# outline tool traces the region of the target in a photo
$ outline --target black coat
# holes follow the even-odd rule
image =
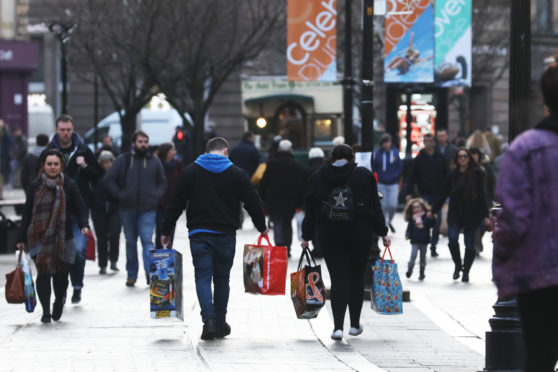
[[[419,195],[428,195],[437,196],[439,193],[445,178],[448,173],[448,165],[443,155],[436,150],[431,156],[423,148],[419,154],[412,162],[412,167],[409,179],[407,195],[415,195],[415,186],[418,191]]]
[[[251,177],[257,168],[260,163],[260,154],[255,145],[251,141],[247,140],[243,140],[230,150],[229,159],[238,167],[242,169]]]
[[[88,210],[85,204],[77,186],[70,178],[64,176],[64,183],[63,188],[65,195],[66,208],[65,229],[65,240],[73,239],[72,218],[73,217],[77,218],[79,227],[81,228],[88,227]],[[25,204],[22,217],[21,228],[18,234],[17,242],[27,242],[26,235],[32,219],[34,207],[34,195],[42,181],[38,178],[32,182],[27,191]]]
[[[433,206],[433,213],[437,213],[441,208],[447,198],[450,197],[448,212],[448,225],[452,225],[462,227],[478,227],[484,218],[488,217],[488,204],[485,191],[484,177],[484,173],[480,168],[476,167],[464,173],[456,169],[452,170],[447,176],[444,182],[441,190],[436,202]]]
[[[91,207],[92,195],[91,185],[103,176],[103,171],[98,163],[96,158],[92,151],[85,145],[80,137],[75,132],[72,138],[72,150],[71,155],[65,162],[64,174],[72,179],[76,183],[87,206]],[[57,135],[55,135],[47,147],[47,150],[54,148],[58,150],[61,150]],[[75,162],[79,156],[83,156],[88,167],[83,168]]]
[[[406,231],[406,237],[410,239],[411,244],[429,244],[431,240],[430,230],[434,225],[434,218],[427,218],[426,213],[422,216],[423,228],[418,228],[415,221],[413,217],[410,218]]]
[[[367,225],[370,229],[355,229],[354,234],[371,234],[372,230],[379,236],[387,236],[387,229],[378,194],[376,181],[372,173],[364,167],[356,167],[356,163],[349,163],[341,167],[335,167],[331,165],[324,166],[310,177],[305,200],[306,213],[302,226],[302,235],[304,240],[309,241],[314,239],[316,227],[324,226],[329,230],[339,228],[346,232],[345,225],[326,222],[321,210],[322,202],[326,201],[334,188],[346,185],[350,188],[355,208],[355,220],[353,226]]]
[[[266,169],[260,183],[260,193],[266,210],[269,214],[282,215],[290,215],[295,213],[296,209],[302,207],[304,199],[305,187],[305,172],[301,165],[297,162],[292,154],[287,152],[278,152],[272,159],[268,160]]]

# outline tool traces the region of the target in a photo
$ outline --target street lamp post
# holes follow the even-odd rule
[[[344,77],[342,81],[343,89],[344,93],[343,98],[344,130],[345,144],[352,145],[353,117],[353,90],[354,80],[352,76],[352,56],[351,49],[352,39],[352,19],[351,0],[345,0],[345,34]]]
[[[66,45],[69,40],[69,36],[75,27],[75,24],[66,24],[58,21],[48,22],[48,27],[49,31],[55,33],[60,43],[61,53],[61,74],[62,86],[61,109],[61,114],[68,114],[67,101],[67,60]]]
[[[366,152],[373,151],[373,132],[374,110],[374,86],[373,51],[374,29],[373,18],[374,14],[373,5],[373,0],[363,0],[363,12],[362,17],[363,21],[362,52],[362,72],[361,95],[361,101],[362,151]]]

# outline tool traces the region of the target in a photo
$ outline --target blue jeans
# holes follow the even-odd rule
[[[190,246],[195,272],[196,291],[201,310],[202,321],[205,323],[210,319],[214,319],[218,324],[226,321],[227,306],[230,292],[229,281],[230,271],[232,267],[235,251],[236,238],[234,234],[196,234],[190,237]],[[212,294],[211,283],[213,279],[214,294]]]
[[[439,240],[440,231],[441,219],[441,209],[434,220],[434,225],[432,230],[431,243],[431,250],[436,248],[437,244]],[[436,197],[433,195],[421,195],[421,198],[425,200],[431,207],[436,201]]]
[[[427,244],[412,244],[412,248],[410,260],[408,264],[409,271],[410,270],[414,267],[417,256],[417,253],[421,252],[420,253],[420,267],[423,268],[426,266],[426,260]]]
[[[126,268],[128,275],[128,279],[137,279],[139,267],[137,248],[137,240],[139,235],[142,246],[142,256],[146,278],[149,278],[150,255],[150,251],[154,250],[153,235],[155,224],[155,210],[140,213],[130,210],[120,209],[121,216],[126,242]]]
[[[474,252],[475,248],[474,243],[475,234],[477,227],[464,227],[464,234],[465,250],[470,250]],[[449,244],[458,244],[459,235],[462,227],[455,225],[448,225],[448,236]]]
[[[83,283],[84,277],[84,271],[86,260],[87,237],[81,234],[81,230],[75,217],[71,216],[73,233],[74,237],[75,245],[75,259],[74,263],[70,265],[70,276],[73,289],[82,289],[84,285]]]
[[[399,184],[384,184],[378,183],[378,190],[383,196],[381,204],[385,219],[387,225],[391,224],[391,222],[396,212],[398,203]]]

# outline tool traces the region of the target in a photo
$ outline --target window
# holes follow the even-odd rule
[[[532,16],[535,21],[533,24],[533,32],[541,34],[558,34],[558,3],[555,3],[555,0],[536,0],[531,3]]]

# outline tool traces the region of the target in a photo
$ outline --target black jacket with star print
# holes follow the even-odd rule
[[[372,173],[364,167],[357,167],[355,163],[351,162],[341,166],[326,165],[312,175],[308,183],[305,201],[306,213],[302,228],[303,239],[307,241],[313,240],[317,225],[322,225],[326,223],[321,209],[322,203],[328,199],[333,189],[347,185],[351,190],[355,211],[355,219],[365,222],[370,227],[370,231],[362,233],[369,233],[373,231],[379,236],[387,236],[387,229],[379,199],[376,181]],[[334,227],[330,222],[329,227]]]

